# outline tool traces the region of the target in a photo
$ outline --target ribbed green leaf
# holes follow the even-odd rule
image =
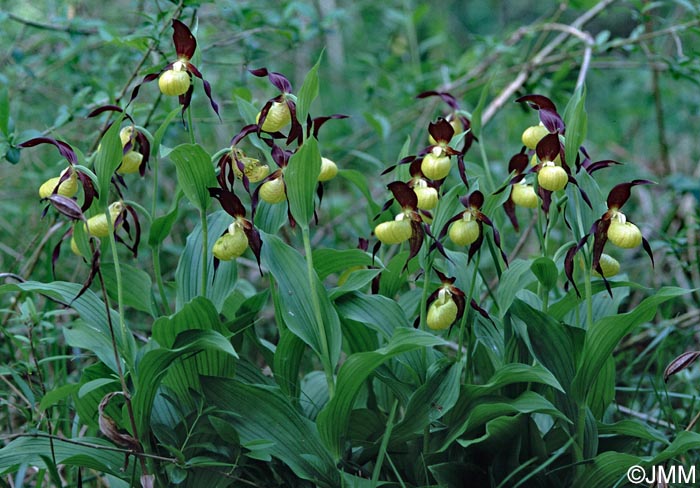
[[[585,98],[586,94],[585,85],[580,85],[575,91],[565,109],[563,116],[566,127],[565,152],[565,156],[567,163],[571,166],[575,161],[579,148],[583,143],[585,139],[587,130],[587,114],[585,108]]]
[[[201,383],[208,403],[232,414],[233,425],[238,432],[242,444],[260,439],[275,442],[267,448],[268,452],[291,468],[297,476],[312,481],[320,487],[337,488],[340,484],[339,473],[327,451],[319,439],[319,435],[314,424],[302,416],[298,409],[276,388],[258,385],[249,385],[230,379],[210,377],[203,377]]]
[[[281,227],[286,224],[288,220],[286,204],[270,204],[261,200],[258,205],[255,216],[254,221],[256,228],[264,232],[271,234],[276,234]]]
[[[624,436],[647,440],[654,442],[658,442],[662,444],[669,444],[665,434],[644,423],[634,420],[623,420],[612,424],[598,424],[598,430],[599,434],[606,437],[615,436]]]
[[[124,263],[120,263],[120,269],[122,277],[122,296],[124,305],[149,314],[155,317],[157,313],[154,306],[151,277],[146,272],[139,268]],[[117,300],[117,278],[114,263],[104,261],[101,265],[102,272],[108,293],[112,300]]]
[[[372,265],[372,257],[369,253],[360,249],[348,249],[340,250],[329,248],[323,248],[312,251],[314,267],[320,279],[324,280],[330,275],[334,273],[340,273],[355,267],[364,267]],[[382,266],[378,259],[375,259],[374,266]]]
[[[508,310],[516,296],[517,292],[523,289],[530,283],[534,281],[532,275],[526,274],[531,270],[531,265],[530,261],[520,259],[516,259],[510,263],[507,269],[502,273],[496,294],[499,307],[500,317],[502,318]]]
[[[182,191],[178,191],[176,197],[173,201],[170,211],[166,214],[153,219],[149,232],[148,241],[149,246],[154,247],[160,245],[169,234],[173,225],[177,218],[179,209],[179,202],[183,195]]]
[[[620,486],[626,486],[626,472],[631,466],[640,464],[640,458],[629,454],[614,452],[603,452],[594,458],[592,463],[588,465],[582,475],[574,481],[573,488],[608,487],[618,486],[621,481]]]
[[[185,195],[196,208],[202,212],[206,210],[212,201],[207,188],[217,186],[216,176],[210,156],[202,147],[197,144],[183,144],[176,147],[169,153],[169,158],[175,163],[178,182]]]
[[[303,228],[307,228],[313,216],[315,192],[321,165],[321,157],[318,146],[318,141],[314,138],[308,138],[298,150],[291,157],[284,176],[290,211],[297,223]]]
[[[122,471],[125,456],[121,453],[92,447],[88,445],[108,447],[116,447],[102,438],[82,437],[78,439],[71,439],[78,444],[59,439],[54,439],[53,448],[57,463],[88,468],[101,472],[111,474],[122,479],[127,479],[132,472],[130,468],[126,473]],[[0,449],[0,472],[5,473],[15,472],[22,465],[46,466],[41,456],[52,457],[52,448],[48,438],[28,437],[16,438]]]
[[[133,397],[133,407],[139,433],[149,432],[151,412],[156,392],[166,377],[170,387],[176,387],[179,391],[178,400],[185,403],[190,400],[186,387],[199,387],[199,374],[217,373],[231,374],[233,366],[233,359],[238,356],[227,338],[217,331],[205,328],[210,324],[196,321],[189,324],[189,328],[178,334],[172,348],[161,347],[148,351],[139,362],[137,372],[138,388]],[[178,329],[188,326],[183,322],[194,314],[194,307],[170,320],[170,324],[160,323],[161,335],[171,336],[171,332],[164,330],[169,324]],[[173,367],[173,374],[168,374]]]
[[[323,54],[322,52],[316,63],[308,72],[298,93],[296,106],[297,118],[303,126],[306,122],[307,116],[312,102],[318,97],[319,91],[319,82],[318,71]]]
[[[331,290],[329,296],[331,300],[335,300],[339,297],[351,292],[360,291],[367,288],[374,278],[381,273],[382,269],[360,269],[349,272],[343,284]]]
[[[261,256],[264,266],[268,268],[277,282],[279,290],[279,298],[283,312],[283,319],[288,328],[306,343],[322,358],[327,352],[332,367],[336,365],[340,354],[342,335],[338,316],[329,299],[323,285],[314,272],[312,288],[310,288],[305,260],[297,251],[275,236],[264,234]],[[321,311],[321,324],[317,319],[313,304],[314,300],[312,294],[316,294]],[[325,329],[321,334],[321,327]]]
[[[581,400],[586,399],[601,369],[612,354],[619,341],[636,327],[653,319],[659,305],[671,299],[690,292],[690,290],[672,287],[666,287],[659,290],[653,295],[642,301],[635,309],[628,313],[605,317],[594,324],[587,332],[573,388],[574,395]]]
[[[339,458],[343,450],[343,439],[346,434],[351,411],[356,397],[365,381],[374,371],[378,367],[386,361],[399,354],[420,348],[426,348],[444,344],[442,339],[429,333],[416,329],[403,327],[396,329],[391,339],[387,345],[375,351],[355,354],[351,355],[341,368],[338,374],[336,390],[332,399],[320,413],[317,419],[317,423],[322,440],[331,451],[335,458]]]
[[[300,404],[304,413],[305,417],[314,420],[322,408],[327,402],[329,398],[328,391],[328,384],[325,375],[322,371],[312,371],[303,378],[301,382],[301,389]]]
[[[113,174],[117,168],[121,163],[123,153],[121,142],[119,135],[120,129],[120,125],[123,115],[121,115],[114,122],[104,135],[100,143],[95,160],[95,171],[98,181],[98,186],[97,190],[99,195],[102,208],[106,207],[109,194],[109,188]]]
[[[181,254],[176,271],[177,292],[176,297],[176,310],[182,308],[184,304],[201,295],[202,237],[201,224],[198,224],[187,238],[185,247]],[[221,310],[226,299],[235,287],[237,279],[237,266],[236,261],[226,261],[220,262],[218,268],[214,271],[213,260],[213,254],[209,251],[207,268],[210,286],[207,287],[207,296],[215,306],[217,310]],[[208,216],[207,226],[210,246],[222,234],[233,220],[225,211],[221,210]]]
[[[159,153],[159,147],[171,121],[181,112],[181,108],[178,106],[166,115],[163,121],[154,134],[152,149],[153,156],[157,157]],[[155,164],[159,164],[157,161]]]
[[[362,323],[380,333],[387,339],[391,337],[396,329],[409,326],[406,316],[402,309],[398,303],[386,297],[379,295],[367,295],[359,293],[350,293],[336,300],[335,304],[339,314],[345,318]]]
[[[552,259],[547,257],[540,257],[532,261],[531,268],[532,272],[545,289],[546,290],[550,290],[556,285],[558,276],[558,270],[556,265]]]

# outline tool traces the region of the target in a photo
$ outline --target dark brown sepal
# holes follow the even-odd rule
[[[667,382],[670,377],[674,375],[691,366],[700,356],[700,351],[687,351],[678,356],[670,362],[664,371],[664,382]]]
[[[178,58],[185,60],[190,60],[196,51],[197,43],[195,38],[188,27],[184,23],[174,18],[172,21],[173,34],[172,38]]]
[[[50,144],[55,146],[63,157],[72,165],[77,164],[78,162],[77,156],[70,145],[64,142],[48,137],[37,137],[19,144],[17,147],[24,148],[33,147],[42,144]]]
[[[416,193],[410,188],[408,184],[400,181],[395,181],[386,186],[392,193],[394,197],[401,207],[405,209],[408,208],[415,211],[417,208],[418,199]]]

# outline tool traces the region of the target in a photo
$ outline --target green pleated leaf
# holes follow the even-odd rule
[[[207,188],[217,186],[216,176],[210,156],[202,147],[197,144],[181,144],[173,149],[169,154],[169,158],[172,160],[176,167],[177,176],[178,182],[185,195],[196,208],[202,212],[206,210],[212,201]]]
[[[367,183],[367,175],[357,170],[343,169],[338,172],[338,176],[345,179],[354,185],[363,195],[368,206],[370,218],[380,212],[380,206],[376,203]]]
[[[653,319],[659,305],[669,300],[690,292],[690,290],[673,287],[663,287],[653,295],[644,300],[630,312],[606,317],[593,324],[587,332],[572,392],[581,400],[586,399],[594,383],[605,363],[612,354],[619,341],[636,327]]]
[[[137,375],[138,387],[132,399],[133,407],[139,433],[149,432],[151,413],[155,396],[166,375],[169,386],[178,388],[181,392],[191,385],[199,388],[199,374],[218,372],[230,373],[237,355],[227,338],[217,331],[209,329],[193,329],[179,333],[172,349],[163,347],[153,349],[146,353],[138,364]],[[178,400],[185,403],[191,400],[186,393],[180,393]],[[175,367],[173,375],[167,374]],[[180,320],[176,319],[173,323],[177,324]],[[176,363],[179,358],[183,360]]]
[[[282,226],[283,226],[288,222],[288,218],[286,205],[282,204],[270,204],[262,200],[259,201],[254,220],[255,227],[261,231],[270,234],[276,234]]]
[[[531,268],[532,272],[547,292],[556,286],[558,275],[558,270],[556,265],[552,259],[547,257],[539,257],[532,261]]]
[[[146,272],[139,268],[124,263],[120,263],[120,269],[122,277],[122,297],[124,305],[149,314],[155,317],[157,313],[154,306],[152,291],[152,284],[150,276]],[[101,268],[108,294],[112,300],[117,300],[117,278],[114,263],[108,262],[102,262]]]
[[[109,194],[109,188],[112,176],[117,168],[121,163],[123,152],[121,142],[119,135],[120,129],[120,125],[123,115],[120,115],[105,133],[99,145],[95,160],[95,171],[98,181],[98,186],[97,190],[103,207],[106,205]]]
[[[650,426],[639,421],[633,420],[624,420],[611,424],[598,424],[598,431],[601,437],[623,436],[646,440],[660,443],[666,445],[670,444],[665,435],[665,434]]]
[[[314,201],[321,164],[321,158],[318,146],[318,141],[314,138],[308,138],[303,144],[291,157],[284,176],[290,211],[293,217],[302,228],[307,228],[313,216],[314,210]]]
[[[338,299],[335,302],[338,312],[342,317],[359,322],[380,333],[387,339],[391,337],[396,329],[406,327],[410,325],[401,306],[395,301],[380,295],[367,295],[359,293],[350,293]]]
[[[82,335],[91,336],[89,342],[101,351],[101,355],[93,349],[100,359],[116,371],[116,365],[111,347],[109,326],[104,302],[92,290],[86,290],[80,298],[74,300],[81,288],[81,284],[60,281],[49,283],[44,283],[33,281],[28,281],[20,284],[8,284],[0,286],[0,294],[17,291],[36,292],[63,303],[68,304],[80,315],[84,322],[74,324],[71,331],[80,329]],[[132,334],[127,332],[123,336],[119,330],[119,317],[116,311],[110,309],[110,316],[115,332],[118,349],[123,358],[130,364],[136,347]]]
[[[53,443],[53,453],[58,464],[83,467],[110,474],[119,478],[128,480],[132,470],[122,471],[124,457],[123,453],[91,447],[91,445],[115,448],[113,444],[101,438],[82,437],[78,439],[65,440],[56,438]],[[48,438],[32,437],[20,437],[6,444],[0,451],[0,472],[9,473],[17,471],[21,465],[46,466],[43,457],[52,459],[52,447]]]
[[[185,247],[181,254],[175,274],[177,287],[176,292],[176,309],[180,309],[188,302],[201,295],[202,240],[201,223],[196,225],[192,232],[187,238]],[[208,262],[207,267],[210,286],[207,287],[207,296],[214,304],[217,310],[221,310],[226,300],[235,287],[237,280],[237,265],[235,260],[220,262],[218,268],[214,271],[213,260],[213,255],[210,251],[207,256]],[[210,247],[215,241],[224,232],[233,220],[225,211],[221,210],[208,215],[207,227]]]
[[[203,391],[209,403],[232,414],[231,418],[243,445],[250,442],[261,440],[271,441],[266,450],[274,457],[282,461],[300,478],[312,481],[320,487],[337,488],[340,484],[339,473],[331,457],[321,442],[315,425],[301,414],[298,409],[277,388],[259,385],[249,385],[230,379],[210,377],[203,377],[202,381]]]
[[[344,283],[330,291],[329,296],[331,300],[335,300],[339,297],[348,293],[362,290],[367,288],[374,278],[381,273],[382,269],[360,269],[350,271],[348,275],[346,275]]]
[[[517,293],[533,281],[532,275],[528,273],[531,269],[531,264],[528,260],[516,259],[510,263],[507,269],[502,273],[496,295],[499,306],[500,317],[502,318],[508,310],[515,299]]]
[[[346,434],[351,413],[356,397],[365,381],[379,366],[396,355],[421,348],[427,348],[445,344],[442,339],[429,333],[416,329],[403,327],[396,330],[388,344],[376,351],[352,354],[339,370],[335,393],[332,399],[318,415],[317,422],[321,438],[335,458],[339,458],[343,450],[343,440]]]
[[[364,267],[372,265],[372,258],[370,254],[360,249],[350,249],[340,250],[328,248],[313,250],[312,254],[314,263],[314,267],[320,279],[324,280],[330,275],[334,273],[340,273],[356,267]],[[381,262],[375,258],[374,265],[382,267]]]
[[[322,358],[327,355],[332,367],[336,365],[340,355],[342,335],[338,316],[329,299],[324,286],[314,272],[312,277],[313,283],[309,286],[307,267],[304,258],[294,249],[275,236],[262,234],[263,242],[261,257],[264,266],[268,268],[277,282],[279,290],[279,298],[283,313],[282,318],[289,329],[306,343]],[[314,300],[312,293],[316,295],[320,307],[321,323],[317,319],[313,304]]]
[[[574,164],[579,148],[583,143],[585,139],[587,130],[587,114],[585,108],[585,100],[586,94],[585,85],[581,85],[575,91],[564,111],[563,117],[566,128],[565,149],[565,157],[567,162],[571,167]]]
[[[298,93],[296,107],[297,118],[302,125],[305,125],[311,104],[318,96],[319,92],[319,82],[318,71],[323,54],[322,52],[316,63],[308,72]]]
[[[153,219],[149,232],[148,241],[149,246],[155,247],[161,244],[170,233],[171,229],[177,218],[179,209],[179,202],[183,195],[183,194],[180,190],[173,201],[170,211],[166,214]]]
[[[312,371],[303,378],[301,382],[301,389],[300,404],[304,413],[305,417],[314,420],[322,408],[327,402],[329,398],[328,389],[328,384],[325,375],[322,371]]]
[[[627,479],[626,475],[627,471],[631,466],[640,464],[641,460],[639,457],[624,453],[614,452],[604,452],[595,457],[592,463],[589,463],[581,476],[574,481],[573,488],[589,488],[593,486],[600,487],[627,486]]]
[[[171,121],[181,112],[181,108],[177,107],[167,114],[163,120],[163,121],[154,134],[152,148],[151,147],[153,156],[157,157],[159,153],[159,148],[162,141],[169,126]],[[158,162],[154,163],[158,165]]]

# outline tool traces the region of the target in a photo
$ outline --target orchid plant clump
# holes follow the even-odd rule
[[[313,103],[321,93],[320,59],[297,88],[287,76],[263,67],[246,71],[247,80],[264,94],[227,100],[240,111],[239,126],[214,100],[214,88],[192,62],[199,45],[188,25],[174,18],[170,21],[175,57],[146,71],[124,107],[116,101],[90,110],[88,119],[105,118],[94,152],[86,154],[57,137],[34,137],[18,145],[24,152],[47,143],[63,157],[55,175],[37,189],[44,213],[63,230],[51,256],[56,282],[22,281],[0,287],[0,292],[38,293],[75,312],[62,338],[73,355],[60,356],[80,373],[73,382],[42,393],[32,433],[19,435],[0,449],[0,473],[20,473],[29,464],[42,466],[53,480],[66,477],[81,487],[88,476],[115,486],[414,486],[460,486],[467,479],[477,486],[560,486],[612,486],[633,464],[658,463],[700,447],[700,437],[688,432],[671,441],[667,432],[615,417],[615,346],[633,329],[649,321],[660,304],[686,292],[665,287],[624,314],[619,309],[630,285],[625,260],[642,248],[654,264],[652,243],[622,210],[636,192],[652,188],[653,181],[641,178],[614,184],[605,199],[596,172],[622,164],[608,159],[594,161],[585,147],[585,90],[576,89],[562,117],[550,97],[534,93],[514,99],[534,118],[503,162],[488,157],[480,109],[468,113],[452,93],[433,89],[417,95],[419,109],[432,101],[443,110],[420,127],[421,140],[408,140],[401,155],[378,170],[380,182],[353,169],[353,152],[332,143],[327,126],[357,123],[343,114],[312,116]],[[198,142],[191,110],[200,83],[227,141],[213,152]],[[688,367],[700,354],[677,357],[664,379]],[[159,96],[151,105],[138,96],[157,79]],[[162,269],[162,251],[177,255],[175,269]],[[66,280],[71,269],[87,271],[79,284]],[[339,229],[352,236],[352,244],[328,237]],[[655,447],[633,450],[629,438]],[[51,368],[37,359],[37,374]],[[199,222],[189,222],[187,213],[197,211]],[[168,209],[161,205],[165,194],[173,201]],[[169,186],[164,175],[175,177],[176,187]]]

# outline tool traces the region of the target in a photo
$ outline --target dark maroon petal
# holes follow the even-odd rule
[[[243,139],[249,135],[258,131],[259,125],[257,124],[251,124],[243,127],[239,133],[232,138],[230,145],[235,146]]]
[[[296,104],[290,99],[286,99],[285,101],[288,107],[290,113],[291,121],[291,126],[286,142],[289,146],[295,139],[300,146],[303,142],[303,128],[297,119],[296,110]]]
[[[472,258],[480,248],[483,242],[483,225],[481,221],[478,221],[479,230],[479,234],[475,242],[472,243],[469,249],[468,254],[468,262],[470,262]]]
[[[539,141],[536,147],[536,153],[541,162],[551,162],[555,160],[558,155],[559,157],[561,147],[558,134],[554,133],[552,134],[548,134]]]
[[[579,298],[582,297],[576,285],[573,274],[574,272],[574,257],[580,247],[574,244],[568,250],[565,257],[564,263],[564,267],[565,275],[569,283],[573,286],[576,293]],[[585,235],[582,241],[585,242],[589,235]]]
[[[73,220],[84,220],[84,216],[82,211],[76,201],[72,199],[59,194],[53,194],[48,197],[49,201],[58,212]]]
[[[243,229],[248,239],[248,244],[256,258],[260,273],[262,274],[261,263],[260,258],[262,245],[263,245],[260,235],[257,229],[250,222],[249,225],[244,225]]]
[[[364,251],[368,251],[369,245],[369,240],[365,238],[361,237],[359,238],[358,239],[358,243],[357,248]]]
[[[218,104],[214,100],[212,94],[211,87],[210,83],[204,79],[201,73],[193,64],[188,62],[187,65],[187,70],[193,75],[202,80],[205,93],[210,101],[210,105],[217,115],[221,122],[221,117],[219,112],[219,108]]]
[[[438,96],[454,110],[458,110],[459,108],[458,102],[454,96],[447,92],[430,91],[426,91],[419,94],[415,97],[421,99],[433,96]]]
[[[208,188],[208,190],[211,197],[218,199],[222,207],[228,214],[234,217],[245,217],[245,208],[239,198],[232,192],[228,190],[216,187]]]
[[[195,38],[188,27],[184,23],[174,18],[172,22],[173,34],[173,41],[178,58],[188,60],[192,58],[196,50],[197,44]]]
[[[471,208],[480,209],[484,202],[484,197],[483,193],[477,190],[466,196],[460,197],[460,201],[465,208]]]
[[[417,209],[417,195],[406,183],[399,181],[395,181],[386,186],[391,191],[399,205],[403,208],[409,208],[413,210]]]
[[[516,206],[512,200],[510,195],[507,200],[503,203],[503,207],[505,212],[509,219],[515,231],[519,232],[520,229],[516,214]]]
[[[608,195],[607,202],[608,208],[620,209],[626,203],[630,196],[632,187],[637,185],[656,184],[649,180],[643,180],[639,179],[631,182],[623,183],[617,185],[612,189]]]
[[[185,113],[191,102],[194,87],[191,83],[188,89],[183,95],[178,96],[179,103],[182,107],[181,112],[181,117],[183,125],[185,126],[187,125],[185,119]]]
[[[283,93],[292,93],[292,88],[291,84],[287,78],[283,75],[279,73],[275,72],[269,72],[265,67],[257,69],[251,70],[250,69],[250,73],[258,77],[263,77],[267,76],[270,82]]]
[[[55,146],[59,152],[69,163],[74,164],[78,163],[77,157],[71,146],[64,142],[48,137],[37,137],[24,142],[17,146],[21,148],[33,147],[42,144],[50,144]]]
[[[547,109],[551,111],[556,112],[556,107],[554,103],[548,98],[542,95],[535,94],[531,94],[520,97],[514,101],[517,103],[527,102],[530,106],[536,110]]]
[[[565,129],[565,126],[563,121],[559,114],[554,111],[551,111],[547,109],[541,109],[539,112],[539,117],[545,128],[552,133],[564,133]]]
[[[409,240],[409,246],[410,250],[405,265],[404,263],[403,271],[406,271],[409,261],[418,254],[422,245],[424,238],[424,234],[422,225],[419,221],[412,220],[411,223],[412,230],[412,234]]]
[[[71,303],[81,297],[85,293],[92,283],[95,277],[99,271],[100,257],[100,252],[99,247],[96,247],[93,252],[91,263],[90,273],[89,274],[78,293],[76,295],[71,301]]]
[[[139,92],[142,85],[149,82],[153,81],[159,77],[161,73],[172,66],[172,64],[170,64],[159,72],[146,75],[139,84],[136,85],[132,91],[129,101],[127,104],[127,106],[136,98]]]
[[[589,174],[591,174],[596,171],[605,168],[609,167],[613,165],[621,165],[622,163],[612,160],[605,160],[599,161],[592,163],[586,164],[584,159],[583,166]]]
[[[125,210],[130,214],[133,221],[134,227],[135,230],[131,248],[134,258],[136,258],[138,253],[138,247],[140,242],[141,236],[141,228],[139,218],[137,213],[135,209],[130,205],[126,205]]]
[[[317,117],[312,120],[313,126],[313,136],[318,139],[318,133],[320,129],[327,121],[336,119],[342,119],[349,118],[349,116],[341,114],[332,114],[334,115]]]
[[[510,159],[508,169],[509,173],[515,172],[516,176],[522,173],[527,169],[529,163],[529,159],[527,155],[524,151],[524,146],[520,153],[516,154]]]
[[[677,357],[668,364],[664,371],[664,381],[667,382],[670,376],[674,375],[691,366],[697,359],[700,355],[700,351],[687,351]]]
[[[473,297],[470,302],[470,304],[471,308],[478,312],[481,316],[488,320],[493,324],[495,325],[495,323],[486,310],[479,306],[475,299]]]
[[[653,268],[655,265],[653,254],[651,247],[648,241],[645,237],[642,237],[642,242],[643,248],[649,257],[651,261],[652,265]]]
[[[469,184],[466,172],[466,167],[464,161],[464,152],[457,155],[457,161],[458,171],[461,179],[466,189],[469,189]]]
[[[445,224],[441,230],[438,236],[438,240],[442,240],[447,233],[450,225],[451,224],[459,220],[463,217],[463,212],[461,212],[456,215],[450,218]]]
[[[116,105],[104,105],[91,111],[86,117],[91,118],[101,114],[105,112],[115,112],[124,113],[123,109]],[[131,121],[131,117],[128,114],[124,114],[130,119]]]
[[[98,194],[91,179],[86,175],[84,173],[78,172],[78,177],[81,182],[83,188],[84,196],[84,201],[81,210],[84,212],[88,210],[92,204],[94,198],[98,197]]]
[[[592,204],[590,199],[587,194],[579,185],[577,181],[572,174],[568,174],[568,181],[574,185],[578,188],[583,200],[588,206],[588,207],[592,209]]]
[[[452,138],[454,134],[454,129],[448,121],[441,117],[435,123],[431,122],[428,130],[430,134],[438,143],[442,143],[447,144]]]
[[[287,151],[275,144],[272,145],[271,155],[273,160],[281,169],[287,166],[290,158],[292,154],[290,151]]]

